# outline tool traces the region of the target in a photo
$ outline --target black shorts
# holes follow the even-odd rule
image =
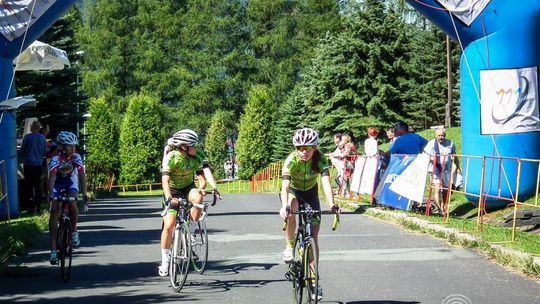
[[[171,188],[170,191],[171,191],[171,195],[173,198],[177,198],[188,199],[189,193],[191,190],[192,189],[196,188],[195,184],[193,183],[181,189],[179,189]]]
[[[289,188],[289,194],[296,198],[298,202],[298,208],[303,209],[303,204],[308,204],[312,209],[317,210],[321,210],[320,206],[320,202],[318,192],[318,185],[316,185],[310,189],[306,191],[301,191],[293,188]],[[316,216],[318,222],[320,222],[320,214]]]
[[[302,205],[306,203],[311,206],[312,209],[316,210],[320,210],[320,204],[318,192],[318,187],[316,184],[313,188],[306,190],[308,191],[303,191],[291,188],[289,188],[289,194],[296,198],[299,204],[299,208],[302,208]]]
[[[190,190],[192,189],[196,189],[196,187],[194,183],[191,184],[181,189],[170,188],[171,194],[173,198],[183,199],[188,200]],[[176,214],[178,211],[180,206],[178,204],[178,206],[174,208],[172,207],[168,210],[168,214]],[[166,201],[166,198],[164,198],[164,202]],[[164,208],[166,207],[164,203]]]

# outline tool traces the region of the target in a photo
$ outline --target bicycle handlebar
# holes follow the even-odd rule
[[[206,210],[207,206],[207,204],[196,204],[188,202],[188,200],[183,198],[176,198],[178,201],[179,206],[192,208],[193,207],[201,209]],[[205,191],[206,194],[213,194],[213,198],[212,201],[211,206],[215,206],[217,202],[217,200],[218,196],[221,200],[223,198],[222,197],[217,189],[216,189],[209,191]],[[161,212],[161,216],[165,216],[168,212],[171,207],[171,203],[172,199],[168,199],[170,200],[165,201],[165,209]]]
[[[282,226],[282,230],[285,231],[287,228],[288,223],[287,219],[290,214],[305,214],[309,215],[328,214],[333,214],[334,216],[332,226],[332,231],[335,231],[340,221],[340,212],[337,212],[333,210],[325,210],[321,211],[321,210],[306,209],[294,211],[291,211],[290,207],[287,207],[287,214],[285,218],[284,222]]]

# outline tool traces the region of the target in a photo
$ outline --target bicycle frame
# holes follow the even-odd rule
[[[195,237],[189,232],[189,226],[191,222],[190,215],[191,208],[198,208],[202,209],[202,214],[199,220],[199,230],[201,226],[200,222],[206,217],[206,211],[208,207],[208,203],[200,204],[191,204],[185,199],[179,199],[179,203],[177,207],[176,221],[172,236],[172,249],[171,260],[169,268],[169,275],[171,286],[175,291],[179,292],[185,283],[189,272],[189,263],[191,263],[196,271],[202,273],[206,265],[207,253],[207,245],[206,228],[204,228],[205,242],[203,242],[205,249],[204,260],[194,259],[194,252],[193,246],[197,244]],[[211,205],[215,205],[217,197],[217,193],[211,192],[215,196]],[[168,212],[171,204],[167,204],[164,212]],[[203,261],[200,266],[194,261]]]
[[[285,278],[293,282],[293,294],[295,303],[309,303],[307,302],[318,303],[318,289],[318,247],[312,231],[313,220],[319,215],[328,213],[318,210],[314,210],[308,204],[304,203],[301,209],[294,211],[288,210],[288,214],[298,214],[298,225],[295,237],[293,252],[294,259],[289,265]],[[334,218],[332,230],[335,230],[336,226],[339,221],[338,214],[334,212]],[[286,220],[282,230],[286,230]]]
[[[61,217],[59,221],[56,239],[57,245],[57,250],[59,253],[61,273],[64,281],[68,281],[70,276],[71,271],[72,257],[73,248],[71,236],[72,231],[71,227],[70,206],[69,202],[76,202],[76,198],[67,196],[66,190],[60,193],[60,197],[55,197],[54,200],[61,202]],[[66,258],[68,259],[66,266]]]

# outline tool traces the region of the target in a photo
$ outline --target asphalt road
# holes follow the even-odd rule
[[[7,275],[0,277],[0,302],[13,303],[46,303],[95,304],[108,303],[123,304],[182,302],[221,303],[292,303],[291,286],[284,278],[286,267],[280,260],[284,244],[280,220],[277,214],[278,205],[275,194],[228,195],[211,210],[207,225],[210,235],[210,249],[208,270],[202,275],[190,273],[185,288],[178,294],[169,287],[168,279],[157,276],[157,268],[160,258],[159,240],[161,221],[159,217],[160,205],[158,197],[107,199],[96,202],[88,214],[82,215],[80,224],[81,246],[75,253],[72,276],[68,284],[61,281],[59,268],[48,264],[47,234],[41,236],[32,252],[14,260]],[[344,214],[337,231],[330,231],[331,216],[323,218],[320,241],[321,259],[320,263],[321,283],[325,292],[324,303],[390,303],[394,304],[409,303],[457,304],[478,303],[540,303],[540,287],[539,283],[488,261],[475,251],[452,246],[432,237],[407,231],[397,226],[356,214]]]

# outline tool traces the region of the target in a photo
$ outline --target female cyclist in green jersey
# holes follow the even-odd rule
[[[184,129],[175,133],[168,143],[169,151],[164,155],[162,167],[162,186],[165,199],[171,206],[163,217],[163,228],[161,236],[161,243],[162,263],[158,268],[159,276],[168,276],[168,270],[172,232],[175,226],[177,209],[179,202],[179,198],[185,199],[194,204],[200,204],[205,194],[205,190],[201,184],[199,189],[195,186],[194,179],[195,173],[202,168],[205,178],[212,188],[216,191],[216,184],[212,174],[206,157],[204,152],[195,148],[198,138],[197,134],[193,131],[188,129]],[[190,215],[194,222],[198,221],[202,212],[200,208],[192,208]]]
[[[294,234],[296,230],[296,219],[294,215],[287,212],[287,207],[296,212],[299,207],[306,203],[310,205],[314,210],[321,210],[319,201],[317,179],[320,174],[326,201],[333,212],[339,212],[339,207],[335,205],[330,181],[329,170],[329,163],[327,157],[317,149],[318,139],[318,135],[316,131],[310,128],[304,128],[296,131],[293,137],[293,144],[296,150],[288,156],[283,165],[282,175],[281,200],[280,216],[288,222],[287,228],[285,232],[286,242],[286,248],[283,253],[283,260],[286,262],[292,261],[293,257]],[[317,223],[316,225],[312,225],[313,229],[312,234],[318,247],[318,235],[320,227]],[[322,299],[322,288],[318,293],[318,297]]]

